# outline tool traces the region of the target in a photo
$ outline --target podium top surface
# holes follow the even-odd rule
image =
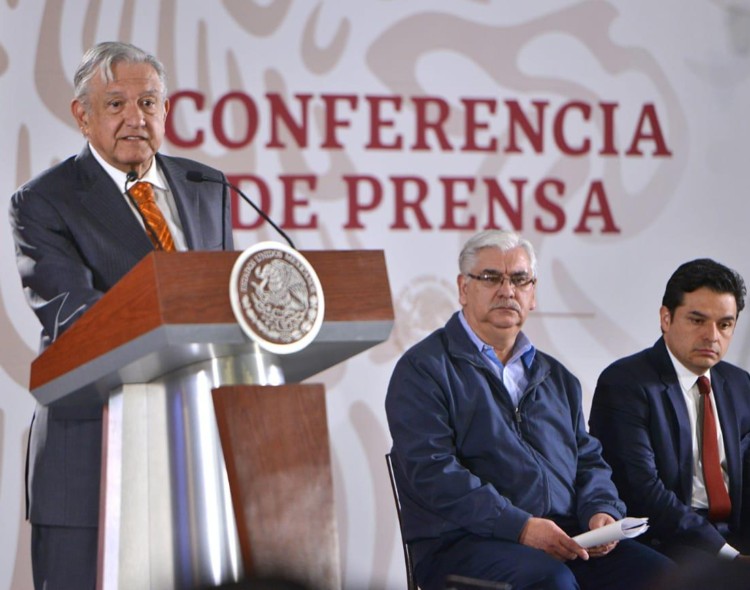
[[[41,404],[68,403],[100,403],[113,388],[125,383],[146,383],[183,366],[221,356],[234,356],[258,350],[236,323],[229,299],[229,287],[231,270],[240,252],[154,252],[141,261],[32,363],[30,390]],[[303,351],[279,357],[286,382],[300,381],[388,339],[394,317],[383,251],[376,250],[353,250],[349,251],[307,251],[301,252],[318,274],[326,301],[323,325],[315,340]]]

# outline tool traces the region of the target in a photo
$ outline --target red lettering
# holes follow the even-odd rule
[[[455,218],[456,209],[467,209],[470,203],[467,199],[460,200],[456,194],[456,187],[459,185],[465,185],[470,193],[475,189],[475,179],[470,177],[462,178],[457,178],[441,177],[440,181],[443,186],[445,220],[439,229],[470,230],[476,230],[476,216],[472,214],[468,215],[464,224],[459,224]]]
[[[495,210],[494,203],[499,204],[505,215],[510,223],[513,230],[518,231],[522,230],[523,208],[523,197],[524,187],[527,181],[526,179],[511,179],[511,183],[515,186],[515,208],[509,201],[496,178],[484,178],[483,181],[488,191],[488,220],[484,229],[501,229],[503,226],[495,221]]]
[[[380,183],[376,177],[372,176],[366,176],[346,175],[342,177],[347,187],[348,209],[348,219],[343,229],[365,229],[359,218],[360,211],[370,211],[376,209],[380,204],[382,200],[383,191]],[[368,184],[371,189],[371,197],[368,203],[360,203],[359,198],[359,184]]]
[[[667,148],[656,111],[653,104],[648,103],[643,106],[633,139],[630,146],[626,152],[627,155],[644,155],[637,144],[644,140],[653,140],[655,144],[653,156],[671,156],[672,152]]]
[[[432,227],[424,213],[422,206],[428,195],[428,185],[425,180],[417,177],[391,177],[395,192],[394,196],[395,202],[394,222],[391,224],[390,229],[410,229],[405,219],[405,211],[411,208],[417,220],[420,229],[431,229]],[[416,194],[410,201],[407,195],[409,185],[415,186]]]
[[[415,151],[425,151],[430,149],[427,139],[427,134],[428,130],[432,132],[437,140],[440,147],[443,151],[452,151],[452,147],[443,128],[450,114],[450,106],[446,101],[440,98],[432,97],[412,97],[415,108],[415,114],[416,124],[415,133],[416,139],[411,149]],[[429,116],[429,111],[436,108],[437,112],[436,118],[432,119]]]
[[[477,121],[477,109],[481,104],[487,107],[490,115],[495,115],[497,104],[495,100],[487,99],[462,99],[465,109],[465,142],[462,151],[480,151],[491,152],[497,150],[497,139],[493,137],[489,142],[482,145],[478,144],[476,136],[479,130],[488,130],[491,126],[485,121]]]
[[[258,112],[254,102],[248,95],[235,91],[228,93],[220,98],[214,109],[212,117],[212,125],[215,136],[221,145],[231,149],[238,149],[247,145],[251,142],[258,128]],[[224,130],[225,110],[231,102],[237,102],[244,112],[246,119],[246,127],[244,136],[236,140],[231,139]],[[238,129],[242,126],[234,124],[233,127]]]
[[[340,128],[347,128],[351,126],[351,119],[340,119],[337,114],[337,104],[340,102],[348,103],[351,109],[356,109],[358,101],[358,97],[354,95],[324,95],[321,97],[325,106],[325,138],[321,146],[323,149],[343,149],[343,144],[338,140],[337,131]]]
[[[389,143],[385,143],[381,136],[383,129],[393,129],[396,122],[392,119],[384,119],[381,112],[381,105],[385,103],[391,103],[396,112],[400,112],[402,104],[402,98],[399,96],[367,96],[366,99],[370,107],[370,137],[369,142],[364,146],[368,149],[402,149],[403,141],[401,134],[396,134],[395,139]]]
[[[545,142],[552,141],[560,156],[583,156],[597,150],[599,156],[644,156],[646,143],[654,144],[649,155],[672,156],[654,103],[642,104],[626,152],[617,143],[616,117],[620,106],[617,102],[588,103],[582,100],[568,101],[551,110],[548,100],[507,100],[500,102],[493,98],[456,98],[462,104],[463,122],[452,116],[454,111],[444,98],[430,96],[373,95],[297,93],[291,96],[270,92],[265,94],[262,113],[252,96],[235,90],[219,98],[211,111],[211,130],[218,144],[231,149],[239,149],[253,142],[261,128],[268,133],[264,148],[283,150],[311,148],[312,113],[321,111],[323,119],[320,144],[312,148],[335,150],[363,148],[367,150],[407,151],[478,152],[492,154],[545,154]],[[180,149],[195,149],[205,144],[208,130],[198,126],[183,128],[207,109],[205,95],[196,91],[182,90],[169,97],[172,105],[165,126],[165,138]],[[368,112],[359,113],[360,100]],[[260,115],[268,120],[260,126]]]
[[[601,217],[604,223],[601,233],[619,233],[622,231],[616,225],[614,221],[603,184],[602,180],[596,180],[591,183],[582,214],[579,223],[574,229],[574,233],[591,233],[591,229],[587,225],[588,219],[594,217]]]
[[[197,130],[192,138],[183,138],[178,135],[174,121],[177,110],[177,104],[183,101],[183,99],[190,99],[195,105],[197,111],[201,111],[204,106],[205,98],[203,94],[198,92],[185,90],[176,92],[170,96],[170,109],[165,124],[165,136],[168,141],[174,145],[181,148],[196,148],[202,145],[204,138],[204,131],[201,129]],[[185,117],[184,120],[189,120],[191,117]]]
[[[293,118],[284,100],[279,94],[273,93],[267,93],[266,96],[269,102],[270,110],[270,132],[271,136],[266,145],[267,148],[286,148],[288,144],[280,139],[279,124],[279,120],[283,121],[287,133],[294,141],[297,147],[303,148],[307,147],[308,128],[308,105],[313,94],[295,94],[294,97],[300,104],[300,109],[301,113],[299,122]]]
[[[304,183],[308,189],[313,190],[316,188],[317,180],[315,176],[311,175],[280,175],[279,177],[282,183],[284,194],[284,203],[285,205],[283,223],[282,224],[284,228],[295,229],[314,229],[318,227],[318,219],[316,214],[311,214],[308,218],[306,222],[297,222],[294,217],[295,209],[302,207],[308,207],[310,203],[308,199],[304,198],[297,198],[295,195],[295,185],[298,183]]]
[[[600,155],[617,155],[614,139],[614,113],[619,104],[616,103],[599,103],[603,114],[603,144],[601,149],[599,152]]]
[[[562,197],[565,190],[565,184],[561,181],[557,179],[546,179],[536,187],[535,194],[535,200],[542,210],[546,211],[552,215],[553,221],[553,225],[544,225],[540,216],[536,216],[534,224],[537,231],[544,233],[553,233],[561,231],[565,223],[566,217],[563,209],[549,198],[547,194],[547,188],[555,189],[555,196]]]
[[[543,133],[544,131],[544,113],[546,106],[550,103],[547,101],[532,101],[532,105],[536,108],[537,117],[535,130],[532,126],[532,122],[526,116],[517,101],[508,100],[504,102],[508,106],[509,112],[509,142],[506,151],[509,153],[520,153],[521,149],[518,144],[516,136],[516,129],[519,125],[533,149],[537,153],[543,153],[544,149]]]
[[[572,147],[568,142],[565,136],[565,120],[569,111],[575,109],[581,112],[584,121],[588,121],[591,113],[591,108],[588,104],[578,101],[574,101],[565,104],[560,108],[555,116],[553,124],[553,131],[556,144],[562,153],[569,155],[581,155],[589,152],[591,143],[588,137],[584,138],[580,146],[576,147]]]
[[[254,199],[248,196],[264,213],[269,214],[271,201],[270,190],[262,178],[254,175],[227,175],[228,182],[242,188],[240,184],[244,182],[252,183],[256,190],[259,199]],[[231,192],[232,206],[232,225],[233,229],[249,230],[258,228],[264,220],[259,214],[253,223],[246,223],[241,220],[240,215],[241,210],[239,196],[233,189]],[[261,201],[258,206],[257,200]]]

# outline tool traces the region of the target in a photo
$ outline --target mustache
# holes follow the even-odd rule
[[[521,309],[519,303],[513,299],[502,298],[494,302],[491,306],[491,310],[498,309],[510,309],[520,313]]]

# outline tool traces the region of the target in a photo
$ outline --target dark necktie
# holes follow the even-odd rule
[[[718,441],[715,418],[711,401],[711,392],[710,381],[704,376],[700,376],[697,381],[698,389],[703,402],[702,451],[702,464],[709,507],[709,513],[708,518],[713,522],[727,521],[731,513],[731,501],[723,479],[719,456]]]
[[[151,183],[141,181],[132,186],[129,190],[143,219],[148,234],[155,248],[159,250],[168,251],[174,251],[175,249],[173,238],[170,232],[165,219],[161,211],[155,201],[155,196]]]

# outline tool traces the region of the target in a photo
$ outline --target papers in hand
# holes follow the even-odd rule
[[[605,526],[578,535],[572,538],[582,547],[589,548],[610,543],[628,538],[634,538],[645,532],[648,528],[648,518],[644,518],[626,517],[626,518]]]

